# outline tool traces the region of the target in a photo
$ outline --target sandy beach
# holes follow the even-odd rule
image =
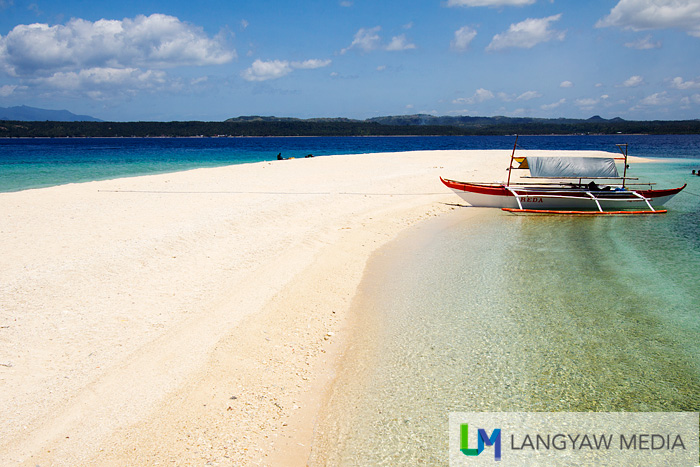
[[[504,181],[511,151],[429,151],[323,157],[267,162],[62,186],[0,195],[0,414],[0,465],[306,465],[315,419],[349,330],[347,313],[369,257],[403,230],[427,218],[452,210],[462,201],[439,182],[439,176],[463,180]],[[465,218],[479,212],[479,208],[464,209]]]

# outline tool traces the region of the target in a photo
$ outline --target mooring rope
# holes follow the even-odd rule
[[[449,194],[444,192],[422,193],[388,193],[366,192],[294,192],[272,191],[169,191],[147,190],[98,190],[98,192],[107,193],[133,193],[156,194],[258,194],[281,195],[330,195],[334,194],[343,195],[368,196],[425,196],[442,195]]]
[[[698,197],[700,197],[700,194],[698,194],[685,190],[681,191],[681,194],[687,194],[692,195]]]

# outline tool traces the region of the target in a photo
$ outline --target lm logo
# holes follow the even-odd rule
[[[460,424],[460,450],[464,455],[471,456],[477,456],[481,454],[484,449],[484,446],[494,446],[494,451],[495,461],[501,461],[501,428],[494,429],[490,437],[488,435],[484,429],[478,428],[478,440],[477,449],[468,449],[468,424]]]

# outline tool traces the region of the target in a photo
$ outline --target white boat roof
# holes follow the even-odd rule
[[[585,157],[551,157],[527,156],[527,163],[532,177],[545,178],[620,178],[613,158]]]

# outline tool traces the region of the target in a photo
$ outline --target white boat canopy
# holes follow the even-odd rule
[[[545,178],[620,178],[613,158],[581,157],[547,157],[527,156],[527,163],[532,177]]]

